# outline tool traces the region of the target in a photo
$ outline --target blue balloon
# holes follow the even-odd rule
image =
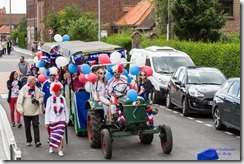
[[[81,72],[84,74],[89,74],[90,72],[90,66],[87,64],[82,64],[81,67]]]
[[[138,96],[137,92],[133,89],[130,89],[127,93],[127,97],[132,101],[133,101],[137,100],[137,96]]]
[[[63,42],[67,41],[71,40],[70,39],[69,35],[65,34],[65,36],[64,34],[62,38]]]
[[[50,75],[50,69],[47,69],[45,73],[45,75],[48,79]]]
[[[130,84],[132,80],[133,79],[129,76],[127,76],[128,83]]]
[[[122,75],[125,75],[127,77],[129,73],[128,72],[125,68],[122,73]]]
[[[108,71],[108,72],[112,73],[112,69],[113,65],[107,65],[106,68]]]
[[[72,63],[71,62],[68,66],[68,69],[71,74],[72,72],[72,74],[77,72],[78,70],[78,66]]]
[[[136,66],[131,66],[129,71],[131,71],[129,72],[133,75],[138,75],[140,71],[140,67]]]
[[[45,65],[45,61],[44,60],[40,60],[37,65],[38,68],[44,67]]]
[[[108,81],[112,78],[114,77],[112,73],[110,72],[106,72],[105,76],[105,80]]]

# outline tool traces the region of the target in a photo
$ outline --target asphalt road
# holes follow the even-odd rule
[[[169,110],[164,105],[153,105],[159,109],[159,113],[155,117],[155,125],[159,125],[166,124],[170,126],[173,134],[173,149],[170,155],[164,154],[162,151],[160,141],[158,134],[154,134],[154,139],[152,143],[148,145],[141,144],[138,136],[120,137],[115,137],[112,146],[113,151],[112,160],[120,161],[135,160],[197,160],[197,153],[198,153],[209,148],[215,148],[219,156],[220,160],[240,160],[240,151],[241,147],[240,136],[240,132],[229,129],[222,131],[214,130],[212,117],[208,115],[194,115],[190,117],[184,117],[180,109]],[[56,152],[52,154],[48,153],[47,133],[44,127],[44,115],[40,113],[40,130],[42,146],[41,148],[36,148],[35,146],[27,147],[25,138],[24,127],[19,129],[15,127],[12,129],[18,146],[22,152],[22,160],[90,160],[94,161],[99,160],[105,160],[101,149],[92,149],[89,144],[88,140],[86,136],[80,137],[76,136],[72,126],[68,127],[69,145],[64,144],[64,157],[59,157]],[[21,54],[13,52],[13,56],[8,57],[14,61],[2,62],[0,64],[0,72],[9,72],[13,70],[17,64],[15,59],[18,59]],[[0,100],[0,102],[8,113],[9,109],[8,104],[2,93]],[[31,57],[27,56],[25,57],[29,58]]]

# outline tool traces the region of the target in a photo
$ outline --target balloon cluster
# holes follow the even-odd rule
[[[59,34],[55,34],[54,39],[56,42],[63,42],[70,41],[70,36],[66,34],[62,36]]]

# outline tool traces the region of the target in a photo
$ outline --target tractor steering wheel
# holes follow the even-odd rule
[[[119,84],[114,84],[116,85],[112,87],[112,93],[116,94],[116,92],[121,94],[124,95],[125,95],[125,92],[128,86],[130,90],[131,89],[130,84],[126,83],[117,83]],[[117,90],[121,88],[122,88],[124,89],[122,90]]]

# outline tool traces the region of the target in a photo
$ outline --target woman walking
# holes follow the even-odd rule
[[[7,87],[9,91],[8,94],[8,98],[7,100],[9,104],[10,110],[10,117],[12,125],[12,127],[15,127],[15,110],[16,112],[16,119],[18,126],[16,127],[20,128],[22,125],[20,121],[20,114],[16,109],[17,99],[19,95],[19,90],[21,89],[22,85],[20,81],[18,79],[18,73],[15,71],[14,71],[10,73],[9,80],[7,82]]]
[[[49,153],[53,153],[54,149],[58,149],[58,153],[59,157],[64,155],[62,150],[63,146],[63,138],[65,131],[65,127],[67,124],[69,120],[69,110],[68,112],[66,101],[64,96],[62,96],[62,91],[63,85],[59,82],[55,82],[53,83],[52,83],[50,88],[52,95],[47,100],[46,110],[45,115],[45,125],[46,129],[50,128],[50,137],[49,144],[50,150],[49,148]]]

